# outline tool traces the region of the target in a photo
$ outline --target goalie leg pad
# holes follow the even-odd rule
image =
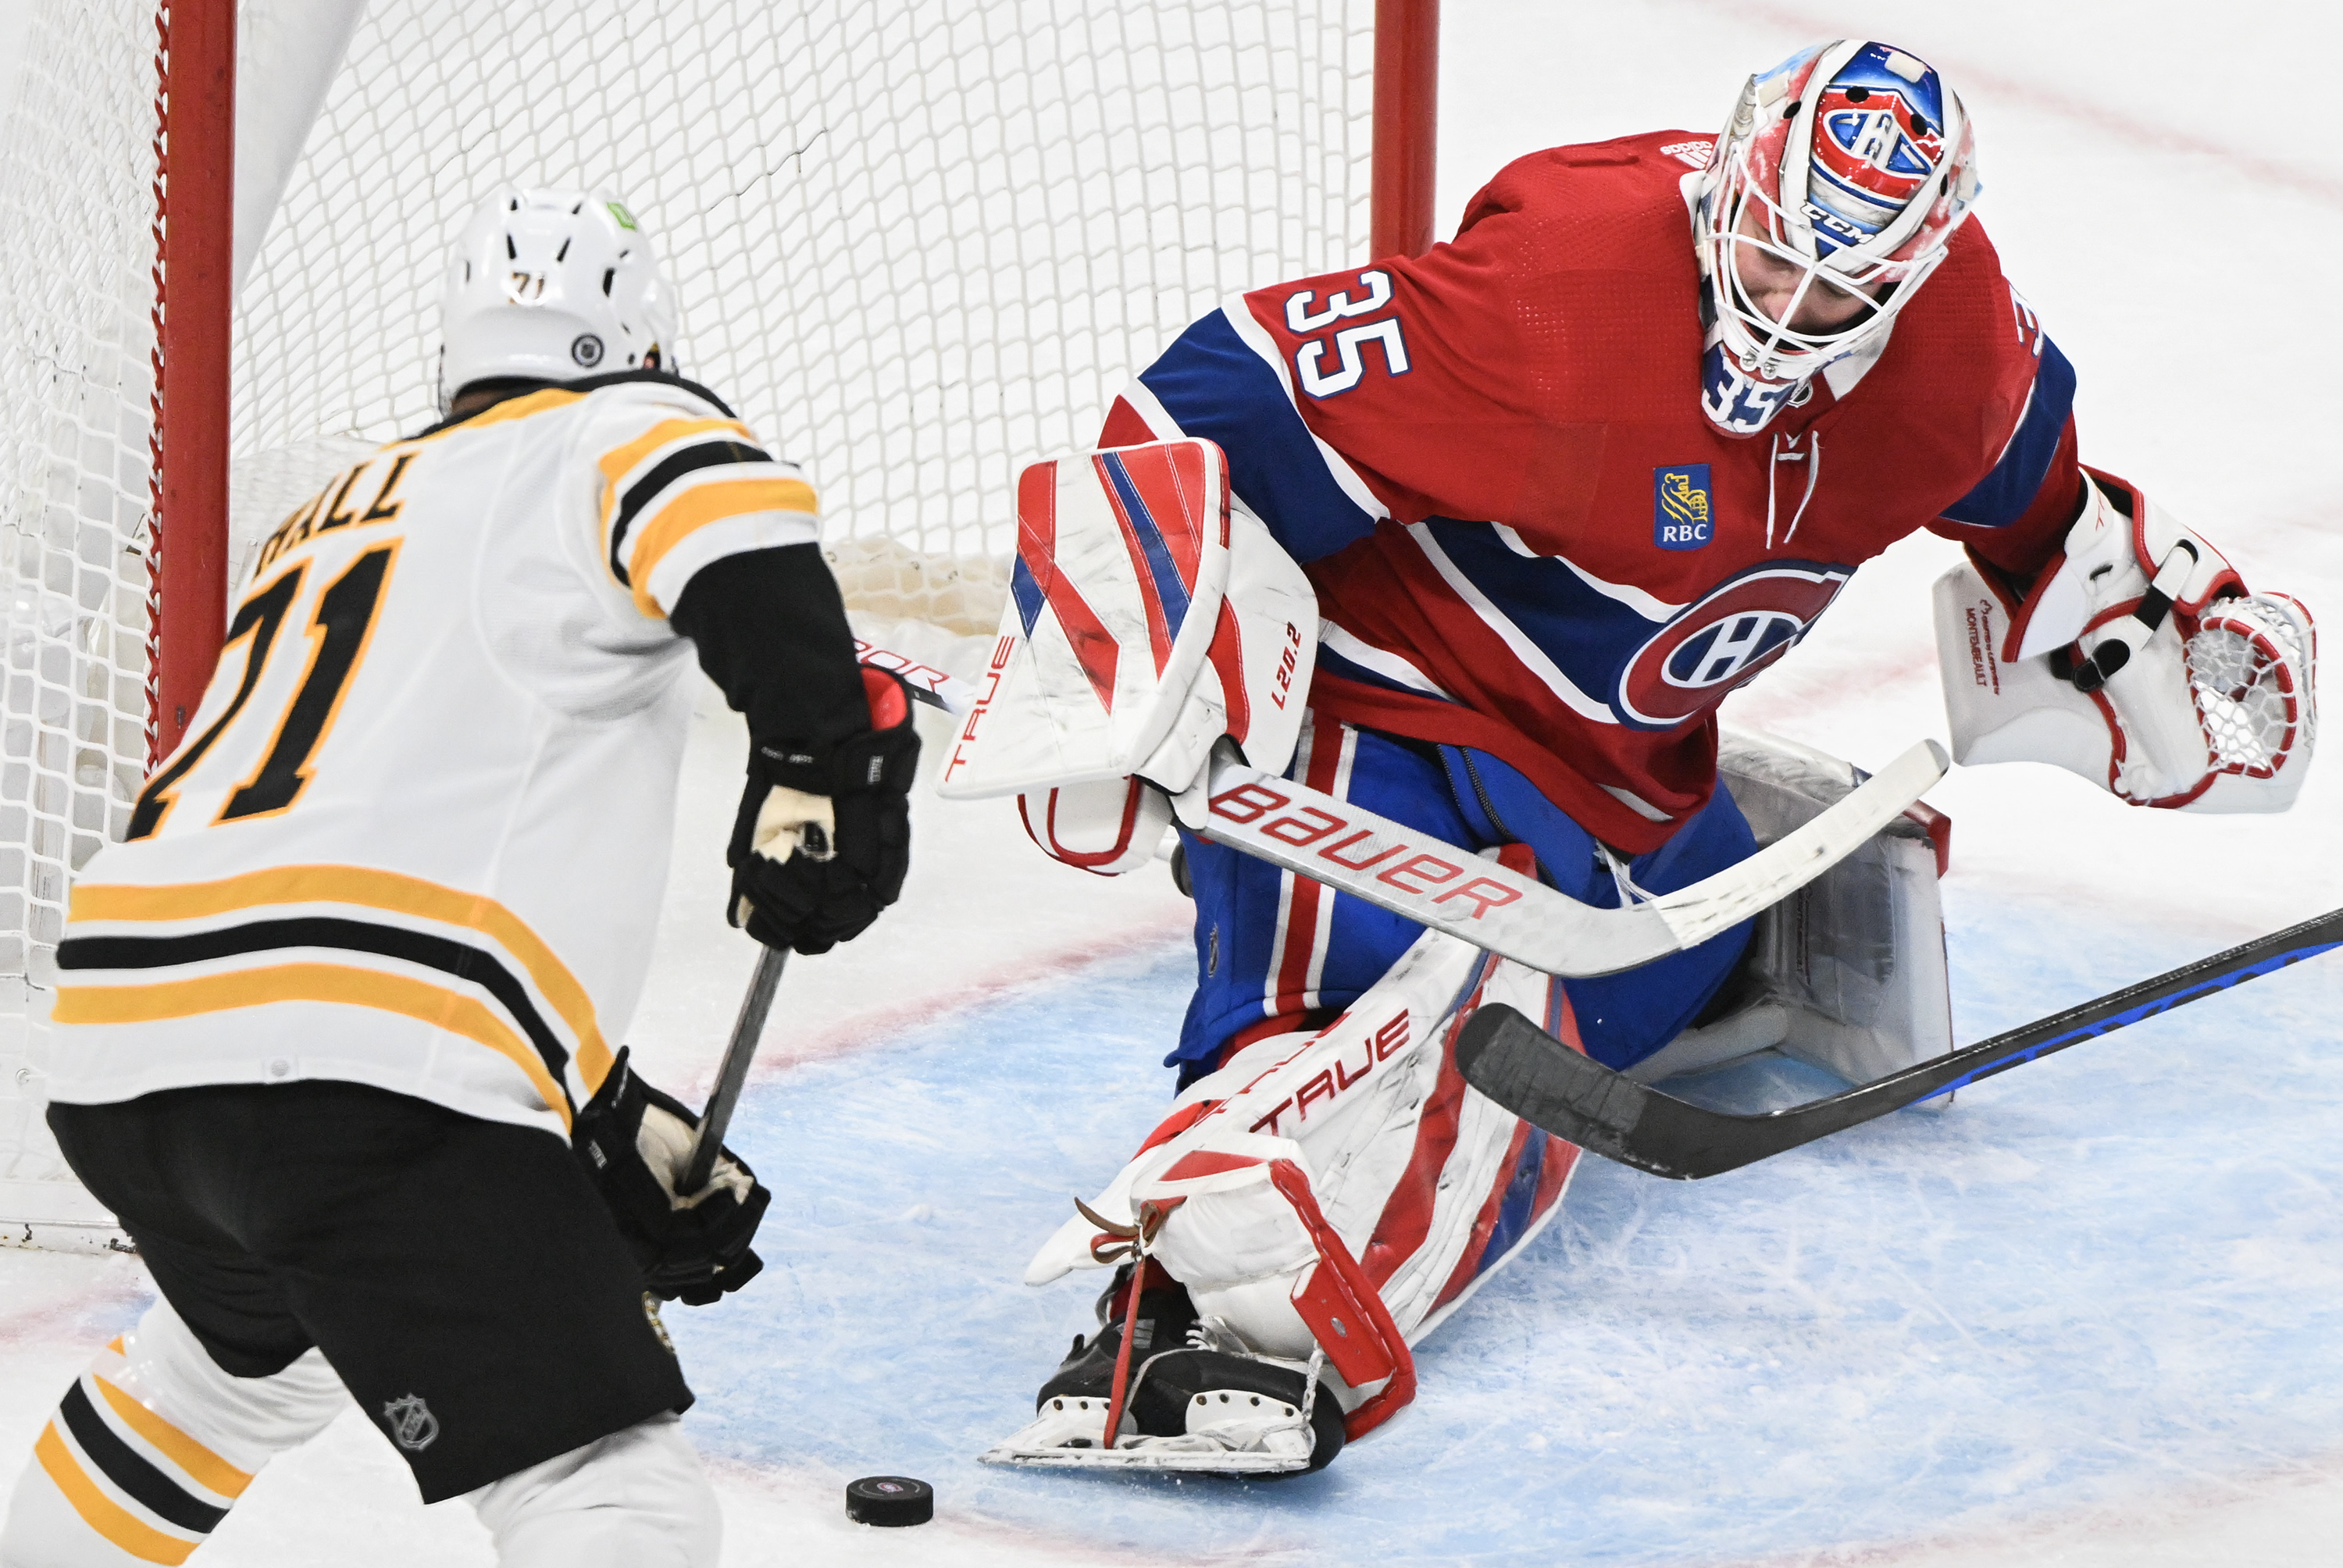
[[[1215,1318],[1236,1331],[1251,1349],[1273,1358],[1302,1360],[1321,1352],[1348,1389],[1380,1388],[1349,1412],[1345,1433],[1354,1439],[1413,1399],[1415,1381],[1412,1353],[1373,1282],[1325,1218],[1292,1140],[1234,1133],[1192,1149],[1162,1172],[1135,1187],[1142,1213],[1150,1204],[1167,1216],[1153,1254],[1173,1278],[1185,1284],[1201,1318]]]
[[[1261,1039],[1184,1092],[1163,1125],[1090,1209],[1112,1223],[1133,1225],[1143,1203],[1163,1215],[1154,1255],[1190,1291],[1201,1317],[1223,1325],[1255,1352],[1291,1362],[1322,1353],[1356,1433],[1385,1418],[1409,1398],[1413,1378],[1405,1349],[1449,1316],[1495,1268],[1517,1253],[1557,1209],[1578,1151],[1523,1122],[1467,1087],[1453,1064],[1453,1040],[1464,1017],[1488,1000],[1507,1000],[1569,1038],[1575,1027],[1559,983],[1440,933],[1423,933],[1387,977],[1324,1030]],[[1026,1279],[1036,1285],[1099,1262],[1097,1226],[1077,1214],[1036,1255]]]
[[[1953,1050],[1949,987],[1938,878],[1949,865],[1951,821],[1924,804],[1895,820],[1818,879],[1760,915],[1742,964],[1696,1026],[1629,1071],[1640,1082],[1704,1070],[1769,1048],[1858,1083],[1870,1081]],[[1850,764],[1804,746],[1753,731],[1728,729],[1721,736],[1718,772],[1761,844],[1771,844],[1809,821],[1855,789],[1862,777]]]

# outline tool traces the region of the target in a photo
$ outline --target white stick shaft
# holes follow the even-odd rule
[[[1207,813],[1197,829],[1203,836],[1546,972],[1567,977],[1594,977],[1630,969],[1716,937],[1813,880],[1909,808],[1946,769],[1942,749],[1923,740],[1825,812],[1766,849],[1687,888],[1625,909],[1597,909],[1434,838],[1289,781],[1225,759],[1212,769]]]
[[[1201,819],[1189,824],[1202,836],[1544,971],[1565,977],[1592,977],[1625,970],[1710,940],[1806,885],[1871,839],[1943,777],[1950,759],[1936,743],[1923,739],[1819,816],[1756,854],[1685,889],[1623,909],[1597,909],[1433,838],[1293,782],[1223,758],[1213,763]],[[867,644],[857,644],[863,661],[902,673],[922,699],[956,714],[965,712],[976,695],[970,687],[943,672]]]

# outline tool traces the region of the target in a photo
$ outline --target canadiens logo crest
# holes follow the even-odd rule
[[[1654,541],[1661,549],[1680,551],[1704,548],[1714,537],[1710,466],[1704,462],[1654,469]]]
[[[1852,568],[1776,561],[1760,566],[1727,580],[1669,621],[1627,661],[1619,678],[1615,709],[1629,725],[1650,729],[1671,729],[1713,708],[1730,690],[1780,658],[1809,628],[1851,575]]]

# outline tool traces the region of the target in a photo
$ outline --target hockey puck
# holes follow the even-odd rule
[[[846,1513],[855,1523],[881,1527],[910,1526],[928,1523],[933,1516],[934,1493],[930,1484],[917,1479],[897,1476],[870,1476],[850,1482],[846,1490]]]

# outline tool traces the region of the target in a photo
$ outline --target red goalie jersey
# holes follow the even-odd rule
[[[1715,710],[1726,693],[1776,659],[1816,620],[1857,565],[1917,528],[1935,528],[2022,578],[2052,557],[2079,502],[2070,367],[2007,283],[1984,231],[1970,221],[1877,349],[1832,365],[1756,437],[1725,436],[1701,411],[1701,293],[1685,185],[1709,161],[1709,139],[1674,131],[1538,153],[1511,164],[1473,200],[1454,241],[1427,254],[1251,292],[1191,327],[1116,402],[1101,444],[1201,436],[1227,450],[1235,493],[1311,570],[1327,622],[1312,706],[1359,725],[1495,752],[1603,839],[1635,854],[1658,847],[1715,789]]]

